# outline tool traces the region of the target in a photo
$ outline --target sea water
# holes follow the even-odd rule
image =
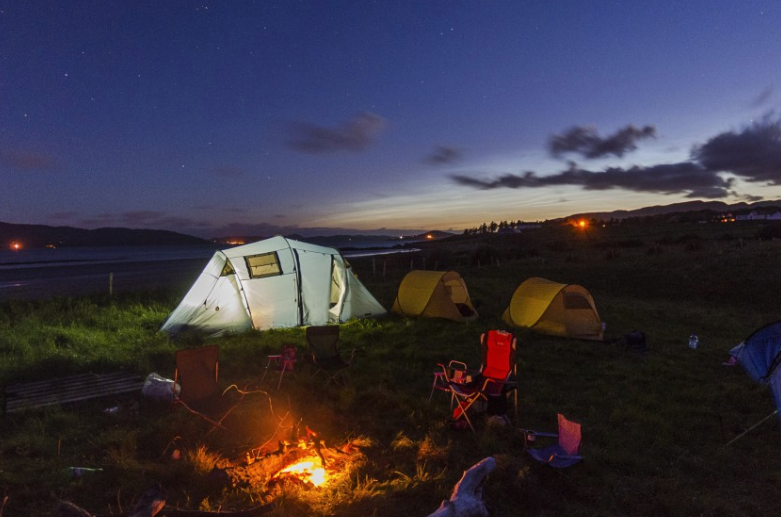
[[[193,283],[216,250],[225,246],[185,246],[70,247],[48,248],[29,248],[16,251],[5,249],[0,250],[0,302],[10,299],[30,299],[100,293],[117,293],[132,290],[177,286],[185,289]],[[406,249],[382,248],[375,243],[376,248],[370,250],[355,248],[343,253],[347,258],[411,251]],[[398,241],[385,241],[386,245],[397,245]]]
[[[48,248],[33,248],[17,250],[0,249],[0,270],[27,268],[52,267],[91,264],[101,264],[125,262],[140,262],[205,258],[209,259],[217,248],[209,246],[118,246],[114,247],[70,247]]]
[[[55,296],[69,296],[99,293],[109,293],[174,285],[194,281],[216,249],[210,246],[129,246],[125,247],[86,247],[32,248],[15,251],[9,250],[0,250],[0,302],[11,299],[37,299]]]

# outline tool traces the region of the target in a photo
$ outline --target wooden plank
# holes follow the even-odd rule
[[[104,374],[81,374],[72,376],[24,383],[8,386],[5,391],[5,409],[6,413],[17,411],[26,408],[35,408],[65,403],[76,402],[111,395],[135,392],[140,392],[144,382],[138,374],[122,372]]]
[[[116,379],[139,378],[134,374],[130,374],[122,372],[117,373],[101,374],[95,374],[89,373],[60,378],[50,379],[19,384],[10,386],[6,388],[6,392],[23,393],[21,394],[43,392],[58,389],[64,386],[75,386],[99,383],[107,383]]]

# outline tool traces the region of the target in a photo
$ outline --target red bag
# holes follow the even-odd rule
[[[453,419],[456,420],[460,419],[465,411],[468,405],[467,401],[461,401],[455,408],[453,414]]]

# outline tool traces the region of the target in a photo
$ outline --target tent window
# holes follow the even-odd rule
[[[245,257],[245,259],[250,278],[258,278],[281,275],[282,273],[276,251],[268,253],[252,256]]]
[[[588,301],[585,297],[579,294],[571,293],[564,293],[564,307],[567,309],[591,309],[591,306]]]
[[[235,274],[235,271],[232,265],[229,261],[226,261],[220,274],[220,276],[226,276],[230,275]]]

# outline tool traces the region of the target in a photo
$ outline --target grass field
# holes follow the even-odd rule
[[[418,254],[359,259],[353,264],[362,281],[388,309],[408,268],[456,269],[465,279],[481,319],[467,325],[441,320],[386,318],[350,322],[342,326],[342,348],[361,348],[346,388],[324,387],[322,379],[300,370],[275,391],[276,377],[258,385],[269,354],[278,352],[286,341],[304,347],[303,328],[257,332],[211,340],[220,346],[222,383],[265,391],[249,395],[227,424],[230,430],[208,433],[209,425],[194,416],[142,398],[106,399],[5,415],[0,430],[0,482],[4,489],[6,515],[47,515],[58,498],[70,500],[98,515],[126,512],[145,488],[159,481],[168,492],[168,505],[186,509],[238,510],[275,499],[279,506],[269,515],[427,516],[447,497],[464,470],[486,456],[495,456],[499,468],[485,481],[484,496],[492,515],[772,516],[781,485],[779,421],[774,417],[728,447],[724,445],[775,409],[768,389],[754,384],[741,369],[722,366],[728,350],[761,325],[781,318],[775,296],[781,289],[778,265],[781,242],[756,239],[757,226],[743,225],[692,224],[542,229],[508,237],[491,236],[431,245]],[[119,297],[90,297],[7,303],[0,306],[0,380],[3,384],[83,372],[131,371],[172,376],[174,350],[203,344],[196,336],[175,343],[156,331],[188,287],[179,290],[135,293]],[[500,317],[518,283],[532,276],[585,286],[594,297],[609,340],[636,329],[646,332],[650,353],[641,357],[614,344],[561,339],[517,329],[520,409],[512,427],[493,427],[478,419],[477,432],[451,429],[447,396],[437,393],[427,402],[436,364],[457,358],[477,367],[479,334],[491,328],[506,328]],[[362,457],[324,488],[309,489],[244,482],[225,485],[208,476],[213,467],[235,467],[252,451],[301,422],[319,432],[330,445],[354,444]],[[583,424],[582,463],[560,471],[534,463],[525,452],[519,428],[555,430],[557,412]],[[76,479],[63,472],[73,466],[103,469]],[[686,337],[697,332],[702,348],[690,351]],[[119,414],[107,414],[102,410],[121,403]],[[183,453],[178,461],[170,455],[175,448]]]

